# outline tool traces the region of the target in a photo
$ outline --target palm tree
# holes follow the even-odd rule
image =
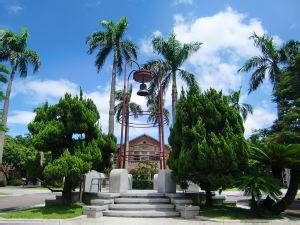
[[[88,37],[86,42],[89,48],[88,50],[88,54],[92,54],[97,48],[98,52],[96,58],[95,64],[99,72],[111,52],[113,55],[113,62],[112,75],[110,97],[109,120],[109,128],[108,133],[114,134],[114,117],[115,95],[116,77],[117,71],[120,75],[124,59],[128,62],[132,57],[136,59],[137,57],[137,46],[130,41],[131,40],[124,39],[124,35],[127,28],[128,24],[126,17],[122,17],[117,24],[110,20],[104,20],[99,23],[104,29],[104,31],[97,31],[93,33]]]
[[[168,86],[172,83],[172,118],[173,124],[175,121],[175,111],[177,100],[177,75],[179,75],[188,86],[195,82],[194,75],[190,73],[185,70],[180,68],[182,65],[188,58],[191,54],[199,50],[201,43],[195,42],[183,44],[178,41],[174,33],[171,33],[165,41],[162,37],[154,37],[152,41],[154,52],[162,56],[163,58],[164,74],[162,82],[163,89],[166,90]],[[157,88],[156,86],[158,77],[154,77],[153,81],[151,82],[149,90],[152,92]],[[154,61],[150,61],[146,64],[150,67],[158,61],[156,60]]]
[[[3,111],[1,124],[4,128],[6,126],[8,113],[9,103],[9,98],[11,93],[12,83],[17,72],[19,73],[20,77],[24,78],[27,77],[28,71],[28,65],[31,65],[33,68],[33,73],[37,72],[41,64],[40,59],[37,53],[33,50],[27,48],[27,40],[29,36],[27,29],[22,29],[19,35],[9,30],[5,30],[4,32],[1,32],[0,43],[0,61],[8,61],[11,67],[11,71],[9,76],[8,81],[5,97]],[[0,163],[2,163],[2,157],[4,142],[5,131],[0,131]]]
[[[239,112],[243,119],[245,121],[249,113],[251,114],[253,113],[253,109],[251,105],[246,103],[240,103],[240,101],[241,89],[238,91],[236,91],[230,90],[229,101],[231,106],[237,110]]]
[[[7,81],[7,75],[9,74],[9,70],[7,69],[5,65],[0,64],[0,83],[6,83]],[[5,98],[5,96],[2,90],[0,90],[0,101],[3,101]],[[5,131],[5,127],[1,124],[0,125],[0,131]],[[0,117],[2,115],[1,111],[0,113]],[[0,163],[1,165],[1,161]]]
[[[272,37],[266,36],[268,35],[259,36],[255,33],[249,38],[254,40],[254,46],[258,48],[261,54],[259,56],[255,56],[247,60],[243,66],[238,71],[244,72],[248,72],[254,70],[251,76],[250,80],[249,89],[249,93],[256,90],[263,82],[267,76],[273,85],[273,90],[276,91],[278,83],[282,74],[282,66],[291,61],[299,50],[300,46],[299,42],[291,40],[286,43],[280,48],[276,48]],[[280,102],[278,102],[278,106],[277,108],[279,117],[280,113]]]

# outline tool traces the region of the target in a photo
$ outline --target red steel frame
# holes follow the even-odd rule
[[[131,61],[126,62],[124,68],[124,75],[123,98],[122,112],[121,125],[121,132],[120,149],[118,157],[118,168],[125,168],[126,162],[129,158],[129,154],[126,154],[127,150],[126,142],[128,135],[128,127],[145,128],[149,128],[155,126],[153,123],[130,123],[129,120],[130,115],[128,107],[129,102],[128,99],[128,90],[129,82],[131,75],[137,70],[132,70],[127,77],[127,65],[132,63],[136,64],[139,70],[141,69],[138,63],[133,60],[129,60]],[[162,76],[163,66],[159,61],[159,67],[158,78],[158,99],[157,103],[158,105],[157,109],[158,109],[157,115],[158,119],[159,143],[159,147],[160,151],[159,153],[160,165],[160,169],[166,169],[166,158],[164,144],[164,126],[165,122],[163,118],[163,92],[161,83],[162,81]],[[142,111],[139,115],[149,115],[149,111]],[[154,73],[150,71],[152,74]]]

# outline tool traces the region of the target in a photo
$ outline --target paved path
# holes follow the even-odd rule
[[[247,221],[243,222],[237,221],[225,221],[215,222],[195,220],[186,220],[179,218],[127,218],[105,217],[101,217],[96,219],[91,219],[83,218],[71,220],[22,220],[16,221],[18,220],[2,221],[0,219],[0,224],[9,224],[13,225],[22,224],[39,225],[43,224],[52,225],[95,225],[151,225],[215,225],[222,224],[226,225],[243,224],[248,225],[252,224],[259,225],[264,224],[285,225],[289,225],[300,224],[300,221],[274,221],[270,222],[264,221]]]
[[[8,195],[0,196],[0,212],[23,208],[28,208],[37,205],[41,205],[45,203],[45,199],[54,199],[55,195],[51,193],[51,191],[43,189],[26,188],[18,187],[0,187],[0,192],[10,194]]]
[[[16,209],[27,208],[38,205],[42,205],[45,203],[45,199],[54,199],[55,197],[55,195],[48,193],[44,194],[42,193],[38,194],[28,194],[20,196],[10,196],[0,197],[0,212],[3,212]]]

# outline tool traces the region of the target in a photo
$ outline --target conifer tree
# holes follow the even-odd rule
[[[202,94],[197,86],[193,86],[186,94],[183,90],[176,109],[176,120],[174,125],[171,129],[169,140],[171,147],[170,157],[168,163],[169,167],[173,170],[173,177],[178,184],[187,181],[191,181],[199,185],[202,189],[206,191],[206,205],[211,205],[211,191],[225,188],[231,185],[235,178],[238,177],[247,166],[247,153],[248,145],[243,135],[244,131],[242,119],[238,112],[229,105],[228,98],[221,93],[211,89]]]

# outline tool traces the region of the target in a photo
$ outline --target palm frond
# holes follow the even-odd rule
[[[115,29],[115,31],[116,39],[119,40],[122,38],[128,26],[128,24],[127,20],[125,16],[124,16],[122,17],[121,17],[120,21],[116,24]]]
[[[96,57],[95,65],[97,68],[98,72],[100,71],[103,66],[108,55],[111,51],[112,50],[111,46],[104,46],[104,48],[103,46],[97,54]]]
[[[86,43],[88,46],[88,54],[92,54],[97,48],[105,47],[103,46],[107,45],[108,40],[106,33],[102,31],[99,31],[95,32],[91,35],[87,37],[86,42]]]
[[[188,71],[181,69],[177,70],[179,71],[179,74],[183,81],[185,81],[185,83],[189,86],[196,84],[197,82],[194,75],[193,74],[188,72]]]
[[[265,77],[268,67],[266,65],[262,65],[258,67],[251,76],[249,84],[249,93],[257,89],[258,87],[263,81]]]
[[[30,63],[33,67],[33,72],[37,72],[40,67],[41,63],[40,59],[37,53],[34,51],[30,49],[26,49],[24,52],[24,58],[25,56],[29,64]]]

